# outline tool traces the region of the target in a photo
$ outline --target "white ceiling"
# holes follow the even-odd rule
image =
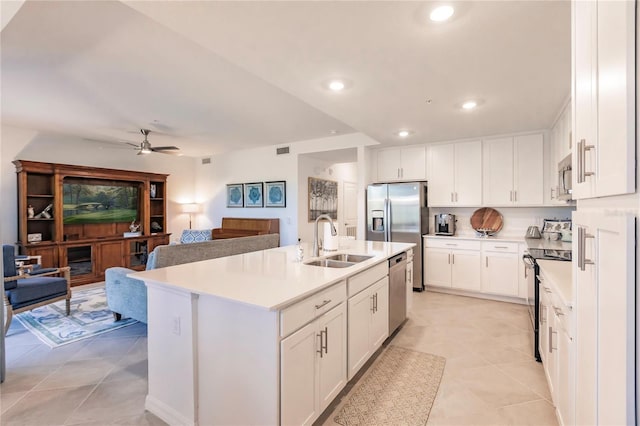
[[[179,145],[186,155],[204,156],[229,150],[285,143],[359,131],[386,145],[429,142],[549,128],[570,90],[570,5],[568,1],[496,1],[454,2],[456,13],[452,21],[434,25],[426,17],[434,2],[315,1],[311,2],[165,2],[157,1],[43,2],[27,1],[2,31],[2,123],[88,138],[87,145],[95,140],[140,142],[139,128],[149,128],[151,145]],[[333,76],[348,79],[350,88],[339,94],[326,90],[322,85]],[[474,111],[462,112],[459,105],[468,98],[480,99],[481,105]],[[405,127],[415,132],[408,140],[400,140],[393,132]]]

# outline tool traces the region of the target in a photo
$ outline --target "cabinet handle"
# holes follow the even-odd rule
[[[378,293],[376,292],[374,296],[374,305],[375,309],[374,313],[377,313],[378,309]]]
[[[553,200],[554,198],[554,190],[556,190],[552,187],[551,189],[550,187],[550,199]]]
[[[331,299],[327,300],[323,300],[323,302],[319,305],[315,305],[315,308],[318,309],[319,309],[325,306],[330,303],[331,303]]]
[[[487,268],[488,266],[488,256],[485,256],[485,262]]]
[[[403,168],[400,168],[400,174],[401,176],[399,177],[403,178],[404,174],[404,172]]]
[[[512,201],[517,202],[517,191],[513,191],[514,195],[514,200]]]
[[[557,349],[558,348],[553,348],[553,335],[554,333],[553,328],[554,327],[550,326],[549,327],[548,339],[549,353],[553,353],[553,349]]]
[[[327,354],[328,354],[328,327],[325,327],[324,332],[324,347],[321,346],[321,350],[324,349],[324,353]],[[321,332],[322,334],[322,331]]]
[[[370,296],[371,302],[371,309],[372,313],[375,313],[375,294],[374,294]]]
[[[458,202],[458,194],[459,193],[455,192],[455,201]]]
[[[452,264],[455,264],[455,254],[451,254],[452,260]]]
[[[586,145],[586,139],[581,139],[578,143],[577,147],[578,161],[578,170],[577,183],[584,183],[586,180],[586,176],[592,176],[596,173],[592,172],[586,172],[586,151],[596,150],[594,145]]]
[[[585,251],[586,245],[586,239],[589,238],[593,239],[595,237],[592,235],[587,233],[584,227],[579,226],[578,229],[578,268],[582,271],[586,271],[586,265],[592,265],[594,264],[593,260],[586,258],[586,249]]]
[[[451,264],[451,254],[448,254],[448,264]]]
[[[453,194],[455,193],[451,192],[450,195],[451,202],[455,201],[454,200],[454,196]]]

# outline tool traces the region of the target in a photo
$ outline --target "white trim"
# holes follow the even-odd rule
[[[158,417],[170,425],[174,425],[197,426],[194,420],[183,416],[183,415],[171,407],[165,404],[161,401],[147,394],[145,401],[145,409]]]

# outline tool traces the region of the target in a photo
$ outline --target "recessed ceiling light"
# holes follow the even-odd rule
[[[475,108],[477,106],[477,102],[472,100],[468,101],[467,101],[462,104],[462,108],[466,110],[470,110]]]
[[[454,11],[453,7],[448,5],[445,5],[434,8],[429,15],[431,20],[437,22],[442,22],[448,20],[453,15]]]
[[[411,132],[408,130],[401,130],[397,132],[397,135],[402,138],[405,138],[411,135]]]
[[[328,86],[330,90],[337,92],[341,91],[345,88],[345,84],[343,81],[339,80],[333,80],[329,82]]]

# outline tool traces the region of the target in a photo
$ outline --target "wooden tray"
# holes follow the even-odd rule
[[[470,221],[472,228],[478,232],[489,235],[493,235],[501,230],[503,226],[503,217],[496,209],[485,207],[476,210],[472,215]]]

